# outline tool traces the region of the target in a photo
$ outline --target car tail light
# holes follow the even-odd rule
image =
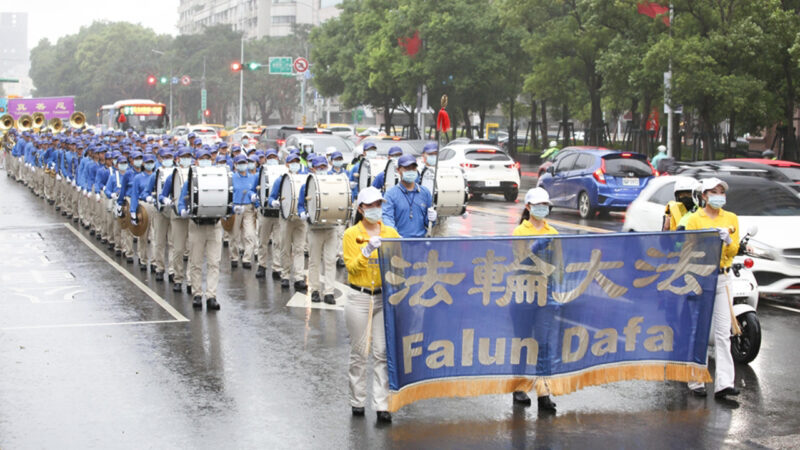
[[[749,258],[745,258],[743,264],[745,268],[750,269],[754,266],[754,262],[753,259]]]
[[[504,165],[505,168],[512,169],[516,167],[515,164],[508,164]]]
[[[476,152],[481,153],[490,153],[492,154],[497,153],[497,150],[491,149],[477,149]]]
[[[606,184],[605,175],[605,160],[601,160],[601,167],[596,170],[593,174],[593,176],[598,182],[602,184]]]
[[[462,163],[459,165],[463,168],[477,168],[478,166],[477,164],[467,163]]]
[[[626,158],[630,158],[632,156],[631,153],[623,153],[622,152],[621,157]]]
[[[401,140],[401,137],[397,136],[393,136],[391,139],[395,141],[397,141]]]

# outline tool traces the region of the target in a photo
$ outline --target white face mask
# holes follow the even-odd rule
[[[270,158],[266,160],[266,165],[271,166],[279,165],[277,164],[279,163],[278,159],[274,158]]]
[[[126,163],[121,163],[118,165],[118,169],[123,172],[127,170],[128,166],[128,164]]]
[[[247,169],[247,164],[245,163],[239,163],[241,164],[237,164],[236,167],[239,172],[245,172]]]
[[[155,163],[151,162],[147,162],[149,163],[145,163],[144,166],[147,171],[151,171],[154,169],[155,165]]]
[[[202,159],[198,161],[198,166],[201,167],[209,167],[213,164],[212,163],[210,159]]]
[[[343,166],[344,165],[344,161],[341,159],[337,159],[332,161],[334,167],[338,168]]]
[[[376,157],[377,157],[377,151],[369,150],[371,151],[366,151],[365,154],[367,159],[372,159]]]
[[[375,207],[373,208],[364,209],[364,218],[368,221],[372,223],[376,223],[381,220],[382,214],[382,207]]]
[[[250,170],[254,170],[256,167],[256,163],[254,162],[249,162],[248,165],[248,169]]]
[[[166,168],[172,168],[174,163],[172,159],[166,159],[162,161],[162,166]]]
[[[186,168],[190,167],[192,162],[192,159],[190,158],[182,158],[181,157],[180,162],[181,167]]]
[[[293,162],[289,164],[289,170],[293,173],[298,173],[300,169],[300,164],[296,162]]]

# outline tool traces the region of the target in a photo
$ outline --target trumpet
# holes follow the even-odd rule
[[[48,125],[48,129],[54,133],[56,133],[60,132],[63,128],[63,121],[59,118],[53,118],[49,120]]]
[[[79,129],[84,127],[86,120],[84,113],[80,112],[74,112],[70,117],[69,123],[70,127]]]
[[[46,127],[47,123],[47,121],[46,117],[43,113],[39,112],[34,112],[32,116],[33,126],[33,128],[40,129],[40,130]]]
[[[33,119],[29,114],[25,114],[20,116],[17,122],[17,129],[20,131],[26,131],[30,130],[33,126]]]

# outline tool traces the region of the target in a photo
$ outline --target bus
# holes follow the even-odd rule
[[[110,129],[126,131],[133,128],[138,134],[152,135],[161,135],[169,129],[169,119],[167,112],[166,105],[145,99],[128,99],[118,101],[111,105],[103,105],[99,112],[101,123],[104,129]]]

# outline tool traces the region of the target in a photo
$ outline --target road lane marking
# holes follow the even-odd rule
[[[173,307],[156,293],[103,252],[99,250],[96,246],[71,225],[68,222],[63,225],[80,239],[91,249],[98,255],[135,285],[166,311],[178,322],[187,322],[190,320],[182,315]],[[139,322],[143,324],[148,322]]]
[[[780,305],[774,303],[766,299],[765,303],[770,307],[784,310],[800,314],[800,309],[797,309]]]
[[[41,325],[21,326],[16,326],[0,328],[3,331],[26,330],[41,329],[64,328],[92,327],[111,326],[143,325],[146,324],[158,324],[184,322],[180,320],[155,320],[151,321],[141,321],[119,322],[90,323],[68,324]]]
[[[547,222],[551,225],[593,233],[614,233],[614,231],[600,228],[577,224],[562,221],[554,219],[547,219]],[[497,209],[468,205],[468,210],[480,212],[495,215],[504,215],[509,212]]]

